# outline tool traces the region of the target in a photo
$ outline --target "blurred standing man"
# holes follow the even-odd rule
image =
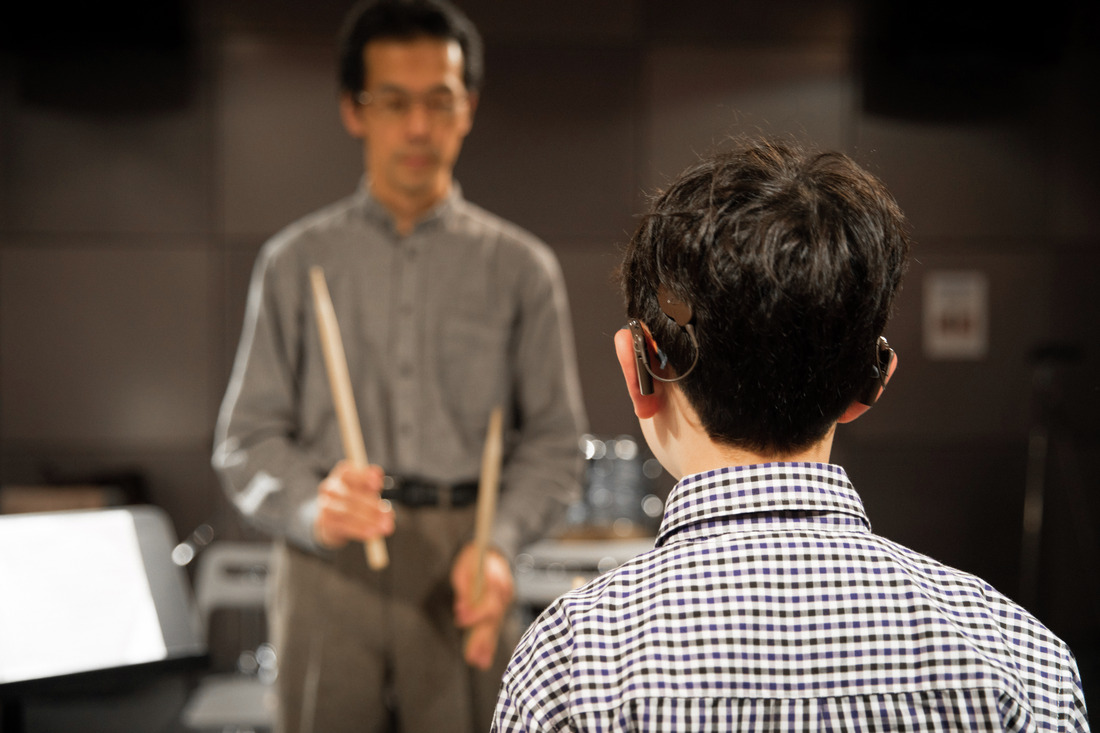
[[[505,675],[494,727],[499,731],[1010,731],[1081,731],[1089,729],[1080,680],[1071,651],[1033,617],[983,581],[873,534],[858,494],[841,467],[828,463],[836,425],[858,418],[879,398],[898,361],[882,336],[910,250],[902,214],[882,184],[841,153],[811,153],[765,140],[705,160],[679,177],[641,224],[625,254],[621,275],[630,325],[615,336],[616,351],[642,432],[657,457],[678,482],[670,494],[655,548],[557,600],[523,638]]]
[[[366,177],[356,193],[291,225],[265,245],[254,269],[241,343],[217,427],[213,464],[242,515],[279,539],[270,620],[279,663],[279,731],[389,731],[471,731],[487,729],[503,666],[519,632],[506,623],[513,594],[510,558],[521,545],[541,535],[579,493],[579,437],[585,428],[566,296],[557,260],[535,237],[465,201],[451,174],[477,105],[482,66],[481,41],[466,17],[442,0],[382,0],[354,7],[341,34],[340,113],[348,133],[363,141]],[[340,326],[368,455],[376,465],[360,470],[340,461],[343,451],[312,306],[308,271],[323,266]],[[471,543],[481,455],[490,413],[498,404],[504,407],[506,434],[501,493],[480,603],[470,598],[475,556]],[[390,563],[382,572],[368,568],[360,542],[386,536]]]

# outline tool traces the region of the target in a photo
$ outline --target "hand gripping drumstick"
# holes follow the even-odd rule
[[[340,430],[345,456],[354,467],[365,467],[369,465],[348,373],[346,358],[333,306],[321,266],[314,266],[309,270],[323,353]],[[374,570],[384,569],[388,564],[388,552],[383,538],[375,538],[365,544],[367,562]]]

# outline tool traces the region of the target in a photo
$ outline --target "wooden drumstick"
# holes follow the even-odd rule
[[[484,588],[486,558],[499,488],[499,479],[502,456],[502,408],[496,407],[491,413],[483,452],[478,494],[474,544],[476,558],[474,577],[471,596],[475,604],[480,601]],[[465,645],[469,647],[473,629],[467,629]]]
[[[310,270],[310,276],[323,353],[343,445],[345,456],[354,467],[365,467],[369,465],[353,394],[344,350],[335,313],[322,268],[314,265]],[[370,567],[377,570],[384,568],[388,565],[388,552],[383,538],[375,538],[367,542],[365,546],[367,561]]]
[[[498,406],[491,412],[483,453],[478,495],[478,499],[474,541],[477,560],[472,596],[475,602],[479,601],[483,590],[485,557],[487,553],[499,490],[499,481],[502,458],[502,408]]]

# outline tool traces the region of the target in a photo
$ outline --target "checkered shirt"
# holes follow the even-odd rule
[[[686,477],[672,490],[655,548],[556,600],[526,632],[504,676],[493,727],[497,731],[802,731],[1089,730],[1076,663],[1068,648],[1032,616],[979,579],[872,534],[860,500],[841,467],[826,464],[774,463],[724,469]]]

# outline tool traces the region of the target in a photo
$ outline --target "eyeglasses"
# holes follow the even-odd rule
[[[360,92],[356,97],[356,101],[361,105],[368,107],[385,119],[400,120],[407,118],[415,104],[422,103],[430,119],[434,122],[450,122],[468,102],[468,95],[455,93],[449,90],[433,90],[418,95],[396,90],[384,90],[378,93]]]

